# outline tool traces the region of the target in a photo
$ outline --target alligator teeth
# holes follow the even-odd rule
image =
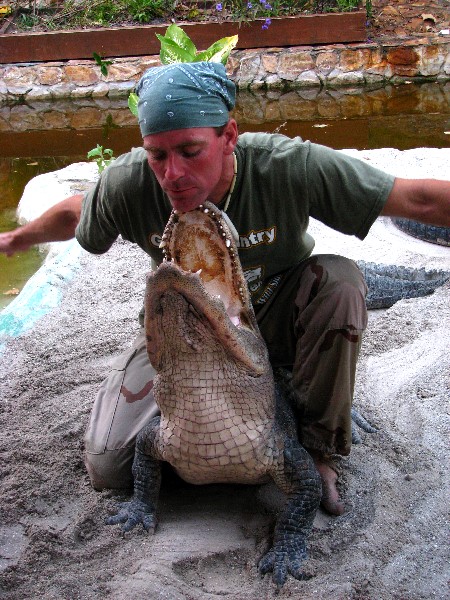
[[[223,210],[221,215],[227,225],[228,228],[232,236],[236,243],[239,241],[239,235],[233,223],[227,214],[226,214]]]

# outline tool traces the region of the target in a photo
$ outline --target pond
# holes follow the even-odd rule
[[[371,89],[320,90],[316,89],[293,91],[239,92],[235,115],[241,131],[279,131],[287,135],[300,137],[338,149],[346,148],[369,149],[391,147],[403,150],[419,147],[450,147],[450,84],[427,83],[422,85],[411,84]],[[0,232],[15,227],[15,210],[27,182],[38,174],[55,170],[75,162],[86,160],[86,153],[98,144],[113,149],[116,156],[132,147],[141,145],[141,138],[134,118],[128,110],[126,100],[122,99],[93,99],[47,102],[0,107]],[[9,258],[0,255],[0,309],[8,304],[42,262],[43,256],[37,249]]]

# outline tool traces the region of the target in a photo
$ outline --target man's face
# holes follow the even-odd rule
[[[229,158],[234,149],[237,133],[235,125],[229,123],[225,127],[224,133],[219,136],[213,128],[199,128],[183,129],[148,135],[144,137],[144,148],[147,152],[148,162],[162,188],[169,198],[173,208],[185,212],[193,209],[206,200],[218,203],[227,191],[230,185],[229,168]]]

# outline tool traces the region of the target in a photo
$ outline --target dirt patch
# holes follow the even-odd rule
[[[373,0],[373,15],[368,27],[370,39],[391,39],[425,37],[433,37],[441,31],[449,28],[450,20],[449,4],[447,0]]]
[[[119,240],[105,256],[83,256],[80,273],[65,290],[63,305],[39,321],[32,332],[9,342],[1,357],[0,374],[0,597],[4,600],[133,600],[140,597],[155,600],[241,600],[299,598],[303,600],[423,600],[447,598],[448,572],[448,426],[450,309],[448,284],[429,297],[402,301],[387,310],[371,311],[357,376],[356,407],[378,427],[378,433],[363,435],[363,440],[342,463],[341,491],[348,510],[340,517],[331,517],[320,511],[316,518],[304,570],[310,578],[304,581],[289,580],[277,596],[269,577],[261,578],[255,565],[268,546],[280,497],[270,486],[191,486],[165,473],[160,503],[160,524],[154,536],[148,536],[141,528],[124,535],[119,528],[105,525],[105,517],[122,496],[92,491],[83,465],[82,438],[95,394],[115,355],[126,348],[138,329],[136,316],[142,304],[145,274],[149,267],[148,258],[134,246]],[[318,243],[317,252],[337,251],[352,258],[433,268],[448,268],[448,249],[410,238],[384,219],[377,221],[366,241],[352,240],[315,223],[312,232]],[[442,161],[431,151],[396,153],[384,150],[358,153],[377,166],[426,177],[444,173],[449,159],[441,150]]]

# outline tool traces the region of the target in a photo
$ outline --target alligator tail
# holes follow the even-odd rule
[[[431,294],[450,279],[450,272],[437,270],[415,269],[402,266],[377,264],[369,262],[356,261],[364,276],[368,287],[366,303],[368,309],[389,308],[398,301],[404,299],[421,297]]]

